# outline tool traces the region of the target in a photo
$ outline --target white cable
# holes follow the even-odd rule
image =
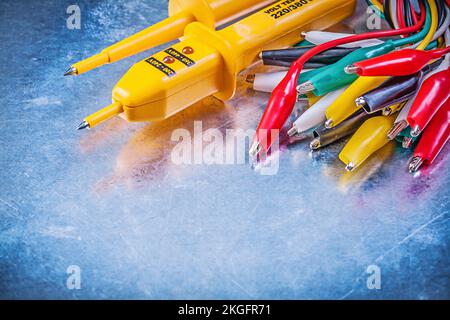
[[[313,128],[323,123],[326,119],[325,112],[332,102],[338,98],[348,87],[348,86],[329,93],[324,96],[307,110],[293,123],[293,128],[289,131],[292,133],[301,133]]]
[[[310,31],[308,32],[302,32],[304,39],[313,44],[318,45],[337,39],[344,38],[355,34],[339,33],[320,31]],[[376,45],[384,43],[384,42],[378,39],[370,39],[344,44],[337,47],[349,48],[362,47],[367,47]]]
[[[257,73],[256,72],[255,77],[253,85],[253,89],[256,91],[269,92],[269,93],[273,91],[278,84],[284,77],[287,73],[287,71],[279,71],[279,72]]]
[[[395,29],[399,29],[399,24],[397,18],[397,13],[396,2],[398,1],[393,1],[391,0],[389,4],[390,4],[390,11],[391,19],[394,25]]]
[[[255,76],[253,84],[253,89],[256,91],[267,92],[271,93],[286,75],[287,71],[277,71],[279,72],[257,73],[256,72]],[[306,69],[301,71],[301,73],[306,72],[312,70],[310,69]]]

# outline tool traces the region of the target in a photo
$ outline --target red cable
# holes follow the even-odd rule
[[[290,115],[296,102],[297,97],[296,88],[299,75],[304,65],[311,57],[334,47],[347,43],[370,39],[396,36],[400,35],[413,33],[421,29],[425,21],[425,10],[422,10],[421,19],[417,25],[401,29],[371,32],[363,34],[353,35],[343,38],[330,41],[316,46],[308,51],[293,63],[286,75],[273,91],[256,132],[254,143],[258,143],[260,148],[267,152],[272,144],[272,130],[280,130]]]
[[[450,52],[450,46],[445,48],[426,51],[410,49],[405,49],[389,53],[384,55],[354,63],[355,73],[361,76],[404,76],[412,74],[419,71],[421,69],[432,60],[441,58],[444,55]]]
[[[450,99],[445,102],[445,103],[433,117],[423,134],[414,152],[414,157],[419,157],[426,166],[432,164],[450,137],[450,120],[449,116],[450,112]]]
[[[414,6],[412,5],[410,5],[410,9],[413,22],[413,24],[417,24],[418,22],[418,18],[417,14],[414,9]]]
[[[405,24],[404,11],[403,0],[397,0],[397,18],[399,25],[400,28],[405,28],[406,25]]]
[[[450,67],[434,74],[425,80],[421,86],[413,103],[407,117],[407,123],[414,129],[417,127],[422,132],[434,116],[450,97]]]

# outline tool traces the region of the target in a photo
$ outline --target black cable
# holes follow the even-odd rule
[[[300,47],[284,49],[276,50],[267,50],[261,52],[261,57],[263,61],[270,60],[278,60],[288,62],[293,62],[312,48],[315,46],[306,46],[304,47]],[[323,52],[311,58],[309,62],[326,64],[330,64],[336,62],[345,56],[352,52],[358,48],[335,48]]]
[[[441,27],[445,20],[445,9],[446,3],[445,5],[444,0],[437,0],[436,3],[438,11],[438,28],[440,28]]]
[[[289,68],[290,67],[292,62],[285,61],[281,60],[277,60],[265,59],[267,60],[263,60],[263,64],[269,66],[274,66],[287,67]],[[328,64],[321,63],[317,63],[307,62],[304,66],[305,69],[314,69],[324,67],[328,65]]]

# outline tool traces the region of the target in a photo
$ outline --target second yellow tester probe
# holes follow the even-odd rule
[[[356,0],[281,0],[222,30],[216,31],[198,22],[189,23],[180,42],[134,65],[117,84],[112,93],[113,103],[109,106],[88,117],[80,124],[79,129],[90,128],[115,115],[122,113],[123,118],[129,121],[150,121],[163,120],[211,94],[221,100],[227,100],[235,94],[237,74],[257,60],[259,52],[263,50],[289,46],[300,42],[300,31],[324,29],[344,19],[352,14]]]
[[[78,75],[108,63],[111,63],[179,38],[183,35],[184,28],[191,22],[198,21],[211,28],[225,23],[237,17],[261,8],[269,4],[274,2],[274,0],[247,0],[243,1],[227,0],[169,0],[168,8],[169,14],[168,18],[137,33],[103,50],[98,54],[77,63],[73,65],[66,71],[65,75]]]

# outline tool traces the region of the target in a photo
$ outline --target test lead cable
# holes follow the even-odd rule
[[[409,49],[405,49],[386,54],[382,56],[358,62],[348,66],[345,69],[346,73],[352,74],[356,74],[360,76],[403,76],[412,74],[419,71],[421,69],[432,60],[438,59],[450,52],[450,46],[443,49],[438,49],[427,51]]]
[[[346,171],[352,171],[359,166],[375,152],[385,145],[390,141],[387,137],[387,133],[391,126],[396,116],[391,116],[387,117],[383,116],[379,116],[367,119],[350,139],[339,154],[339,158],[346,166]]]
[[[412,105],[407,117],[407,122],[412,127],[411,136],[416,137],[422,132],[433,117],[449,98],[450,96],[450,68],[445,69],[445,70],[435,73],[424,81],[413,104]]]
[[[450,99],[448,99],[443,106],[433,118],[422,135],[414,151],[414,155],[409,163],[408,168],[411,173],[414,173],[418,171],[422,165],[428,165],[432,164],[447,142],[450,137]]]

